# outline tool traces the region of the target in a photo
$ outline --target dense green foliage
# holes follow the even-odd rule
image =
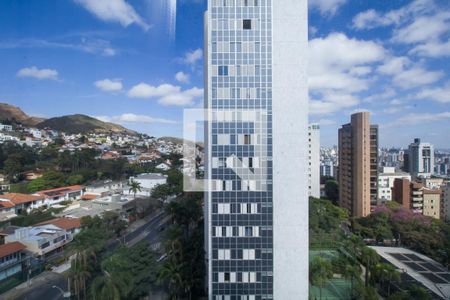
[[[326,196],[333,204],[338,205],[339,193],[339,187],[337,181],[333,179],[329,179],[331,180],[327,180],[325,184],[325,192]]]
[[[418,286],[402,283],[400,273],[394,266],[381,262],[378,254],[371,248],[366,246],[362,238],[389,239],[396,236],[399,231],[405,244],[404,235],[411,248],[422,249],[429,249],[430,245],[434,245],[444,251],[437,249],[432,253],[443,253],[448,250],[446,245],[450,240],[447,235],[448,225],[430,218],[414,215],[404,211],[395,205],[389,208],[381,208],[368,217],[354,220],[354,234],[347,229],[348,219],[345,211],[335,206],[328,200],[311,199],[310,201],[310,250],[310,283],[319,289],[320,293],[313,296],[319,297],[322,289],[331,287],[332,277],[346,278],[350,282],[349,299],[380,299],[380,295],[386,299],[396,300],[411,299],[431,299],[427,291]],[[410,239],[415,236],[426,245],[414,245]],[[330,266],[334,276],[330,277]],[[439,241],[425,240],[439,238]],[[397,292],[399,286],[403,290]]]
[[[379,208],[370,215],[364,218],[358,218],[353,221],[354,232],[362,237],[373,239],[380,241],[394,239],[399,239],[399,244],[426,255],[450,267],[450,225],[444,222],[428,217],[419,214],[415,214],[407,210],[392,202],[389,206]]]
[[[172,297],[185,297],[189,296],[190,299],[196,299],[203,295],[204,289],[203,285],[205,276],[205,266],[203,246],[203,218],[201,202],[202,195],[194,193],[185,193],[182,198],[170,203],[167,207],[167,212],[172,218],[173,224],[169,230],[168,238],[166,244],[166,249],[167,257],[162,266],[158,278],[160,282],[167,284]]]
[[[313,249],[318,247],[321,248],[327,247],[328,248],[333,248],[337,246],[336,242],[341,240],[343,232],[341,227],[348,219],[348,214],[345,210],[334,205],[329,200],[317,199],[311,198],[309,204],[309,222],[310,244],[310,248]]]

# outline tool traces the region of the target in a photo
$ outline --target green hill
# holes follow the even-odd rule
[[[37,124],[37,128],[50,128],[54,130],[61,131],[65,132],[69,134],[88,133],[118,133],[135,135],[137,133],[122,126],[115,124],[101,121],[95,118],[80,114],[71,115],[51,118]]]

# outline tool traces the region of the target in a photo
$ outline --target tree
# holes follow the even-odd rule
[[[94,300],[114,300],[127,299],[128,294],[132,289],[132,276],[128,273],[122,272],[110,273],[104,270],[102,276],[96,277],[92,283],[91,288],[91,295]]]
[[[333,276],[332,264],[328,261],[320,257],[315,257],[310,264],[310,268],[309,279],[312,285],[319,287],[320,299],[322,299],[322,289],[326,284]]]
[[[358,263],[354,265],[350,264],[346,265],[346,266],[343,274],[346,279],[350,279],[350,284],[351,282],[350,289],[350,298],[353,299],[354,299],[354,295],[355,281],[359,282],[360,280],[361,272],[361,268]]]
[[[369,284],[369,280],[371,280],[372,271],[379,261],[379,257],[375,250],[372,250],[374,249],[367,247],[363,247],[361,255],[361,259],[365,267],[365,286],[367,287]]]
[[[165,199],[172,194],[172,191],[169,185],[167,184],[161,184],[156,186],[155,186],[152,191],[151,196],[156,199],[164,200]]]
[[[411,298],[411,299],[426,300],[430,300],[433,298],[427,292],[425,289],[417,285],[413,284],[408,288],[408,293]]]
[[[338,205],[339,199],[339,188],[338,183],[334,180],[327,180],[325,184],[325,193],[327,198],[332,201],[333,204]]]
[[[371,286],[365,286],[361,284],[356,287],[356,299],[367,300],[379,300],[379,296],[375,288]]]
[[[377,264],[374,270],[374,274],[376,278],[376,279],[380,284],[381,288],[383,288],[383,285],[386,284],[388,288],[384,287],[384,289],[387,290],[387,296],[390,296],[391,287],[391,283],[394,281],[399,282],[401,279],[400,272],[393,266],[389,264],[379,263],[381,264]]]
[[[162,266],[158,275],[158,283],[168,282],[169,291],[171,292],[171,298],[176,299],[181,295],[179,294],[185,290],[185,282],[183,274],[183,269],[185,265],[183,261],[182,244],[178,241],[172,241],[170,244],[170,249],[167,254],[167,258],[164,262]]]
[[[129,189],[129,193],[133,192],[132,193],[134,194],[134,198],[136,198],[136,195],[139,190],[140,193],[141,189],[141,183],[137,182],[138,181],[131,180],[129,183],[130,188]]]
[[[83,251],[81,250],[75,254],[75,258],[71,262],[71,268],[69,273],[69,277],[72,283],[71,285],[74,290],[75,295],[77,295],[77,299],[81,299],[81,297],[86,300],[86,291],[87,285],[86,281],[91,277],[91,273],[89,269],[89,263],[88,263],[90,252],[89,254],[89,250]]]
[[[19,174],[23,171],[24,165],[24,161],[23,157],[19,154],[12,154],[8,156],[8,157],[4,162],[4,168],[3,166],[4,171],[8,177],[9,180],[13,181],[17,179]]]

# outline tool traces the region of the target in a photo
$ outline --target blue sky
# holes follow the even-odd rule
[[[202,71],[203,15],[207,1],[194,0],[1,0],[0,8],[0,101],[17,105],[29,114],[48,117],[80,113],[119,123],[129,128],[157,136],[169,135],[182,136],[182,113],[184,108],[201,107],[203,82]],[[336,144],[338,125],[348,122],[351,112],[366,110],[372,112],[372,121],[380,125],[381,146],[405,146],[416,136],[433,143],[438,147],[450,149],[450,2],[446,0],[377,0],[310,0],[310,119],[322,125],[322,144],[326,146]]]

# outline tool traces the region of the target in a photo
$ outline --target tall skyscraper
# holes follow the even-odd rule
[[[338,176],[339,186],[339,196],[340,206],[348,209],[351,215],[359,217],[366,216],[370,214],[371,205],[376,205],[377,200],[378,166],[378,125],[370,125],[370,114],[367,112],[361,112],[351,115],[351,123],[343,125],[339,130],[339,172]]]
[[[300,299],[308,296],[308,143],[307,30],[307,0],[208,0],[208,10],[205,16],[205,68],[206,74],[205,97],[208,119],[206,127],[207,163],[206,174],[208,189],[206,196],[206,240],[209,299],[226,300]]]
[[[319,124],[310,124],[308,130],[309,128],[309,164],[308,168],[309,174],[309,196],[317,198],[320,198],[320,128]]]
[[[419,138],[415,138],[414,143],[409,144],[408,158],[409,168],[408,168],[411,175],[414,180],[421,176],[426,178],[431,177],[434,171],[434,146],[428,143],[423,143]]]

